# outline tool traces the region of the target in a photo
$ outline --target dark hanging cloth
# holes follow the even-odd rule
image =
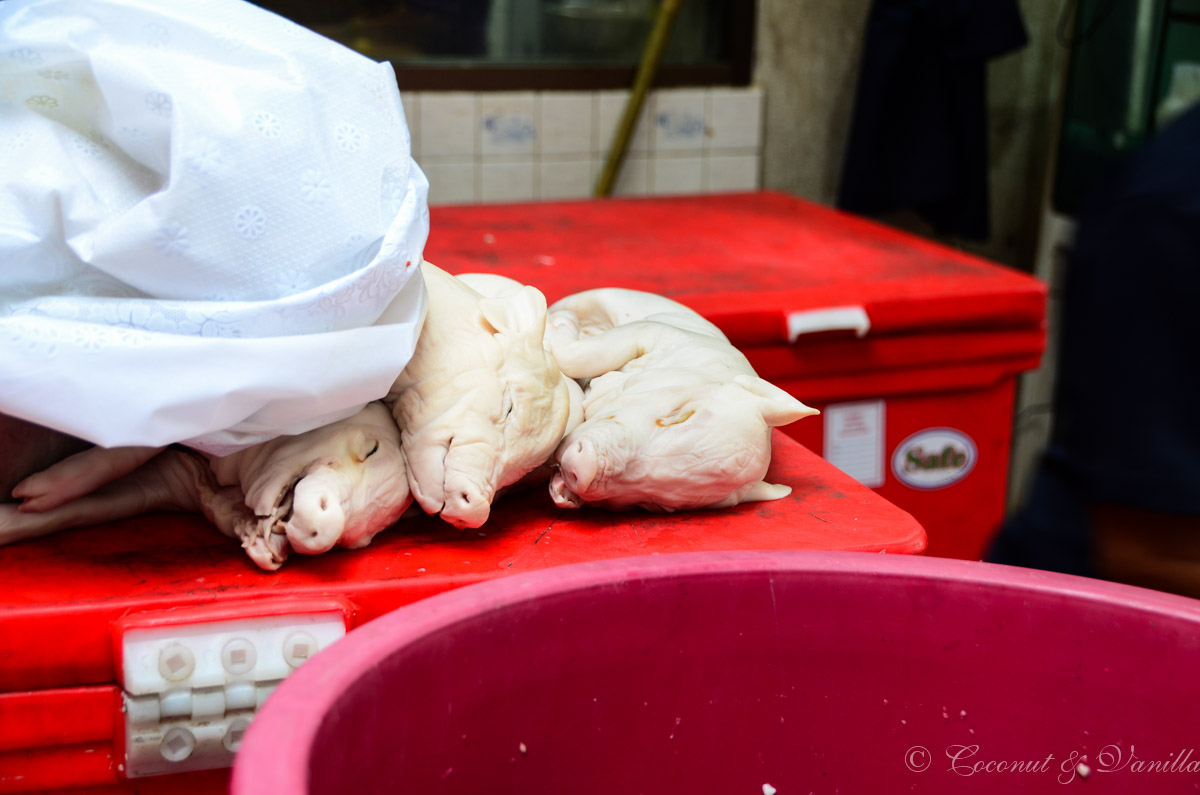
[[[1029,40],[1015,0],[875,0],[869,14],[853,121],[843,171],[837,206],[851,212],[869,215],[914,208],[940,233],[984,241],[989,234],[986,61],[1023,47]]]

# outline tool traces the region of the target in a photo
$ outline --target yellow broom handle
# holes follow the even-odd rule
[[[601,197],[610,196],[622,163],[640,111],[646,95],[652,82],[682,0],[663,0],[641,59],[632,92],[626,104],[593,195]]]

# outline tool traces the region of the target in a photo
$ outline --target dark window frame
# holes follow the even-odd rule
[[[628,88],[633,84],[638,65],[604,65],[537,63],[514,65],[464,62],[448,65],[392,60],[401,91],[436,91],[595,90]],[[752,79],[755,18],[755,3],[748,0],[729,0],[730,23],[726,31],[729,57],[727,61],[693,65],[661,65],[656,71],[653,85],[658,88],[719,85],[748,86]]]

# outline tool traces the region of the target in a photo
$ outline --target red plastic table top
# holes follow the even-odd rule
[[[367,550],[332,552],[316,557],[293,556],[275,574],[258,570],[236,545],[196,515],[157,514],[124,521],[105,527],[76,530],[0,548],[0,571],[5,575],[0,598],[0,678],[6,690],[46,688],[117,681],[110,636],[112,622],[129,613],[195,605],[236,606],[252,601],[262,610],[261,600],[330,597],[349,600],[353,627],[402,605],[454,587],[518,572],[583,561],[669,552],[724,550],[855,550],[918,554],[926,547],[925,531],[911,516],[853,480],[781,432],[775,430],[769,482],[791,485],[793,492],[782,500],[744,504],[728,509],[671,514],[558,509],[543,486],[502,497],[483,528],[459,530],[433,517],[416,516],[379,535]]]
[[[763,191],[733,194],[433,207],[426,259],[450,272],[498,272],[539,288],[551,303],[568,294],[596,287],[624,287],[663,294],[688,305],[719,326],[737,346],[786,343],[786,316],[791,312],[847,305],[861,305],[871,318],[872,334],[965,329],[1041,329],[1047,288],[1032,276],[867,220],[782,193]]]

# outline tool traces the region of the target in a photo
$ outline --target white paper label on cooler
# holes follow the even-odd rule
[[[943,427],[926,428],[911,435],[898,445],[892,454],[891,465],[895,477],[909,487],[924,490],[933,490],[950,486],[966,477],[974,467],[978,457],[977,447],[971,438],[959,430]]]
[[[884,485],[884,435],[886,404],[883,400],[830,404],[824,410],[824,458],[832,464],[867,487],[875,488]]]

